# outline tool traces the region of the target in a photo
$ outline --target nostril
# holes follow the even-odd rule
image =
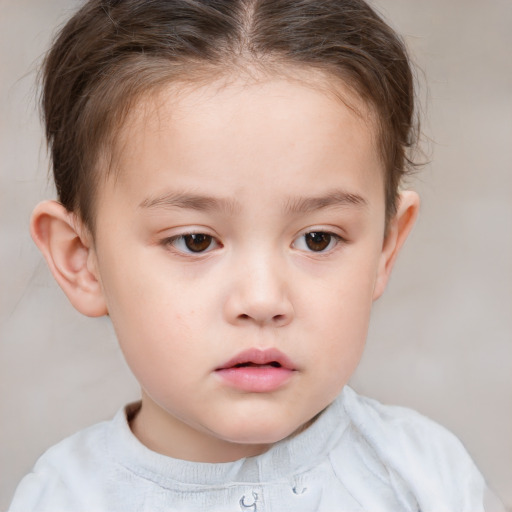
[[[232,311],[233,315],[227,310],[229,320],[232,322],[238,322],[242,325],[252,323],[257,324],[261,326],[266,325],[270,327],[281,327],[286,325],[293,319],[293,310],[288,311],[288,308],[275,308],[251,307],[253,308],[235,305],[238,311]]]

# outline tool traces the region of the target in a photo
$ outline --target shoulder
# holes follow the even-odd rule
[[[382,404],[376,400],[359,395],[349,387],[344,390],[343,403],[346,412],[350,418],[352,424],[358,428],[364,436],[369,439],[393,441],[393,445],[404,443],[407,447],[422,451],[428,447],[429,452],[437,446],[442,446],[444,451],[447,447],[450,451],[455,450],[458,454],[461,450],[466,453],[457,437],[444,427],[414,410],[400,406]]]
[[[85,510],[90,505],[89,510],[95,509],[95,504],[88,502],[92,499],[90,491],[97,481],[104,476],[105,468],[105,459],[108,455],[108,444],[105,439],[112,422],[102,422],[79,432],[63,440],[45,452],[39,459],[30,473],[24,477],[17,488],[9,510],[11,512],[57,512],[66,510]]]
[[[473,469],[474,464],[460,440],[452,433],[444,427],[430,419],[411,409],[399,406],[385,405],[373,399],[361,396],[349,388],[345,391],[344,404],[352,424],[367,441],[384,457],[391,460],[397,459],[411,462],[420,460],[429,466],[434,465],[439,470],[448,469],[452,472],[454,467]],[[444,466],[449,461],[449,467]]]
[[[415,411],[404,407],[385,405],[375,400],[360,396],[351,389],[345,388],[341,401],[350,421],[353,440],[367,459],[372,461],[380,475],[385,474],[397,493],[412,494],[422,510],[452,511],[457,510],[475,512],[482,509],[483,497],[486,486],[482,477],[463,445],[457,437],[445,428]]]

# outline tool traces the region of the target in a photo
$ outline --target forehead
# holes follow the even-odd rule
[[[119,134],[114,157],[116,186],[129,187],[134,194],[145,188],[158,189],[173,186],[208,187],[207,183],[225,184],[227,194],[237,192],[233,189],[258,180],[287,181],[321,188],[315,177],[325,179],[334,174],[344,175],[348,187],[351,180],[360,187],[363,181],[368,186],[377,183],[383,191],[383,172],[377,149],[375,124],[371,110],[344,86],[334,86],[313,76],[307,83],[304,78],[277,78],[257,81],[239,80],[222,80],[194,86],[169,85],[135,103],[125,120]],[[145,180],[139,183],[142,174]]]

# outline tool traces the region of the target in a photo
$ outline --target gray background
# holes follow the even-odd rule
[[[401,257],[387,292],[376,305],[366,353],[352,383],[357,390],[386,402],[410,406],[446,425],[460,437],[495,490],[512,511],[512,59],[512,0],[380,0],[374,4],[403,34],[420,69],[421,97],[426,116],[423,126],[432,162],[410,184],[420,192],[423,201],[420,220]],[[51,278],[28,234],[29,214],[37,201],[54,195],[46,177],[47,166],[45,149],[35,108],[35,69],[54,29],[78,4],[71,0],[0,0],[0,433],[0,509],[5,509],[17,482],[44,449],[70,433],[112,415],[124,403],[137,397],[137,387],[123,362],[107,319],[85,319],[74,311]]]

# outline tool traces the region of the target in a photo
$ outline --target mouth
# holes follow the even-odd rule
[[[218,368],[217,367],[216,371],[233,368],[284,368],[290,370],[295,370],[295,367],[292,361],[283,353],[277,349],[272,348],[264,350],[256,349],[251,349],[241,352]]]
[[[239,354],[215,370],[215,373],[221,380],[225,384],[240,391],[254,393],[265,393],[275,391],[285,385],[292,377],[296,371],[295,365],[286,355],[276,349],[258,350],[260,349],[250,349]]]
[[[258,364],[253,362],[249,362],[241,363],[234,365],[234,368],[281,368],[282,366],[278,361],[273,361],[267,364]]]

